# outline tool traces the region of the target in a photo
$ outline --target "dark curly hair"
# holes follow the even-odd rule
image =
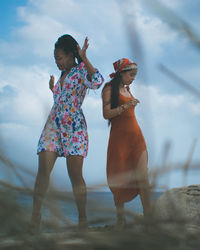
[[[78,62],[79,65],[82,61],[82,58],[79,56],[77,47],[78,43],[77,42],[71,35],[65,34],[58,38],[58,39],[55,44],[55,49],[61,49],[67,54],[69,54],[71,51],[73,54],[74,58],[76,58]]]

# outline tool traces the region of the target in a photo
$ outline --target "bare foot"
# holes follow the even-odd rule
[[[126,220],[124,216],[121,216],[117,218],[117,220],[116,229],[120,231],[124,229],[126,225]]]
[[[86,218],[82,219],[79,219],[79,221],[78,228],[80,232],[87,232],[88,230],[88,223]]]
[[[40,214],[34,214],[33,212],[32,216],[29,230],[31,232],[29,233],[35,234],[33,233],[38,233],[40,228],[41,216]]]

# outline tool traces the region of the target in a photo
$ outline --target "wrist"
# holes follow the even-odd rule
[[[85,62],[88,60],[86,54],[85,56],[81,56],[81,57],[84,63]]]
[[[122,112],[124,112],[127,108],[128,107],[124,104],[121,105]]]
[[[118,106],[117,111],[118,116],[119,115],[123,112],[121,106]]]

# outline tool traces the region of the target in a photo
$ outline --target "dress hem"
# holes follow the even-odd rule
[[[83,156],[85,159],[87,156],[88,155],[78,154],[73,154],[63,155],[65,154],[62,155],[55,151],[51,150],[44,150],[40,151],[37,151],[37,155],[42,152],[52,152],[56,153],[58,157],[62,157],[66,158],[71,155],[76,156]]]

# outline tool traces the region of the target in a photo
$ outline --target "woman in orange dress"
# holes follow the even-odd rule
[[[134,98],[130,91],[129,86],[133,81],[137,73],[137,64],[125,58],[123,58],[113,63],[115,73],[110,74],[111,81],[105,84],[102,92],[103,106],[103,114],[104,118],[109,120],[109,124],[111,123],[110,135],[107,153],[107,176],[108,184],[113,194],[115,204],[117,211],[117,223],[120,227],[125,225],[124,207],[124,203],[133,200],[139,193],[142,204],[144,216],[150,210],[150,191],[149,187],[147,163],[148,159],[146,144],[141,130],[137,122],[135,115],[135,107],[140,101]]]

